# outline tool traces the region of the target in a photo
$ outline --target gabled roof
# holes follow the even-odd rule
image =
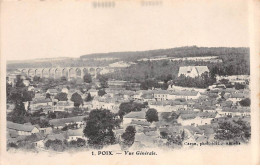
[[[154,94],[169,94],[170,92],[166,90],[156,90],[155,89]]]
[[[235,93],[231,94],[230,98],[245,98],[245,94],[241,93]]]
[[[132,120],[130,124],[135,125],[148,126],[149,126],[151,125],[152,124],[146,121],[134,120]]]
[[[57,102],[56,106],[69,106],[74,105],[74,102],[70,101],[60,101],[58,102]]]
[[[58,90],[56,89],[48,89],[47,92],[54,93],[58,93]]]
[[[222,111],[227,112],[238,112],[242,113],[246,112],[250,112],[250,108],[232,108],[224,107],[223,106]]]
[[[83,129],[79,129],[73,130],[69,129],[67,133],[68,136],[83,136]]]
[[[146,112],[144,111],[140,111],[138,112],[131,112],[125,115],[124,118],[130,118],[141,119],[145,119]]]
[[[43,98],[45,99],[35,99],[30,103],[32,104],[45,103],[53,102],[50,100],[52,99],[46,98],[48,99]]]
[[[196,118],[197,116],[197,114],[193,113],[189,114],[180,114],[180,116],[183,120],[187,120]]]
[[[194,68],[197,72],[199,76],[200,75],[204,73],[205,72],[209,72],[209,70],[207,66],[183,66],[179,68],[179,74],[186,74],[189,72],[187,71],[192,71]]]
[[[153,95],[151,94],[143,94],[141,97],[145,99],[153,99]]]
[[[58,119],[54,119],[49,121],[50,125],[59,126],[65,126],[66,123],[71,123],[83,121],[84,118],[88,116],[75,116],[77,117],[64,118]]]
[[[218,113],[208,112],[202,112],[198,114],[199,117],[204,118],[215,118],[217,114]]]
[[[197,96],[198,92],[199,91],[194,91],[185,90],[181,91],[176,91],[171,93],[171,95],[175,95],[188,96]]]
[[[51,134],[47,135],[46,140],[57,140],[55,139],[60,140],[62,141],[68,138],[67,137],[65,134],[61,133],[59,134]]]
[[[36,142],[44,139],[45,138],[43,134],[37,133],[38,134],[33,134],[29,136],[28,136],[24,139],[25,141]]]
[[[30,125],[19,124],[11,122],[8,121],[7,124],[7,128],[10,129],[18,131],[31,132],[34,128],[38,129],[34,126]]]

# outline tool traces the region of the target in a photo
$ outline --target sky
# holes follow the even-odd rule
[[[248,6],[246,0],[204,0],[196,1],[192,0],[170,1],[164,0],[160,6],[153,6],[147,7],[141,6],[141,1],[115,0],[116,7],[112,8],[93,8],[91,1],[83,0],[51,0],[41,1],[31,0],[23,1],[6,0],[2,3],[1,10],[1,55],[8,60],[20,60],[41,58],[78,57],[82,55],[93,53],[103,53],[121,51],[137,51],[195,45],[209,47],[249,47],[248,14]]]

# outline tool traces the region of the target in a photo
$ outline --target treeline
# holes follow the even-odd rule
[[[249,48],[241,47],[237,48],[233,47],[204,47],[190,46],[186,46],[184,47],[173,48],[167,49],[161,49],[144,51],[126,52],[120,52],[100,53],[90,54],[81,56],[80,58],[120,58],[122,59],[134,61],[134,60],[142,58],[146,58],[165,55],[169,57],[185,57],[206,56],[217,56],[233,54],[248,54],[249,52]]]
[[[186,47],[182,47],[166,49],[161,49],[144,51],[126,52],[121,52],[99,53],[91,54],[80,56],[80,59],[70,59],[66,58],[59,60],[36,62],[36,61],[25,62],[13,63],[8,63],[8,69],[23,68],[35,68],[39,67],[44,68],[59,66],[70,66],[74,67],[79,66],[106,66],[111,63],[112,63],[118,60],[94,60],[97,58],[115,58],[120,60],[129,61],[136,61],[142,58],[149,58],[157,56],[180,57],[186,57],[209,56],[220,56],[224,63],[226,61],[231,61],[236,57],[240,57],[238,58],[244,57],[249,64],[249,48],[242,47],[238,48],[230,47],[206,47],[188,46]],[[87,58],[89,60],[83,60]]]
[[[206,72],[207,73],[203,73],[200,77],[190,78],[192,77],[187,77],[183,75],[182,75],[179,77],[175,79],[174,84],[177,86],[188,87],[205,88],[206,88],[211,85],[215,83],[216,82],[215,78],[211,78],[209,74]]]
[[[171,79],[173,80],[178,77],[179,67],[184,66],[208,66],[210,73],[210,75],[213,79],[217,75],[249,75],[250,73],[249,59],[249,55],[245,55],[241,54],[236,55],[232,54],[233,55],[220,56],[223,61],[222,63],[214,63],[199,61],[201,62],[195,61],[174,61],[172,62],[167,60],[161,61],[148,61],[140,62],[127,68],[120,70],[110,74],[106,75],[108,78],[120,80],[124,80],[134,82],[143,82],[148,79],[155,79],[159,81],[164,81],[165,83]]]

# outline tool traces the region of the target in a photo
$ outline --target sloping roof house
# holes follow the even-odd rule
[[[30,135],[35,133],[39,133],[39,129],[36,127],[32,125],[27,125],[21,124],[10,122],[8,120],[7,125],[7,129],[10,130],[16,131],[18,135]]]
[[[209,70],[207,66],[182,66],[184,67],[180,67],[179,70],[178,76],[181,76],[182,74],[186,76],[187,77],[195,77],[200,76],[205,72],[209,72]]]

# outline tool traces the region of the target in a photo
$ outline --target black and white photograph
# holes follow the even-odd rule
[[[1,1],[1,68],[5,70],[1,74],[2,83],[1,90],[1,130],[5,130],[1,135],[1,149],[6,155],[0,156],[5,164],[19,163],[23,158],[26,164],[60,163],[89,164],[142,164],[142,158],[145,164],[183,164],[187,163],[216,164],[230,163],[237,164],[260,164],[254,151],[259,145],[259,109],[252,106],[259,107],[259,85],[252,85],[253,75],[259,75],[259,69],[252,69],[259,63],[251,40],[252,30],[251,17],[254,1],[239,0],[235,1],[212,0],[184,1],[150,0],[131,1],[87,0],[60,1],[56,0],[29,1],[21,0],[14,1],[5,0]],[[210,156],[218,157],[210,163]],[[107,159],[114,159],[118,161],[108,163]],[[92,161],[82,159],[84,155]],[[253,129],[253,123],[258,127]]]

